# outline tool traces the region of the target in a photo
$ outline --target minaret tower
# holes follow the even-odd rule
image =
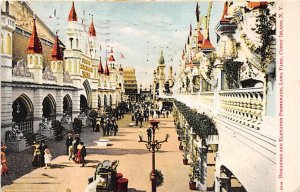
[[[68,17],[68,26],[66,34],[66,39],[67,37],[66,44],[66,50],[64,51],[65,63],[65,68],[64,66],[65,71],[68,71],[75,86],[79,86],[81,85],[81,81],[80,74],[81,76],[80,69],[80,63],[82,52],[80,49],[81,39],[81,26],[78,22],[78,19],[77,14],[75,8],[74,2],[72,2],[72,6]]]
[[[158,74],[159,90],[159,96],[162,96],[163,94],[164,87],[165,81],[165,75],[164,71],[166,66],[164,60],[163,51],[161,51],[161,53],[160,57],[158,61],[159,62],[158,69]]]
[[[110,77],[111,87],[112,89],[116,89],[116,66],[115,59],[113,54],[114,52],[113,53],[113,48],[111,48],[110,55],[108,59],[108,64],[110,75],[109,73]]]
[[[96,36],[96,32],[93,21],[93,17],[92,16],[92,21],[89,28],[89,50],[91,58],[93,59],[97,58],[97,49]]]
[[[37,83],[42,83],[42,76],[43,64],[42,45],[38,36],[36,26],[36,20],[34,17],[33,22],[33,30],[30,37],[27,50],[27,57],[28,67],[31,73],[32,72],[34,74],[34,78]]]
[[[59,41],[57,33],[56,32],[56,37],[53,48],[51,54],[51,69],[55,75],[57,79],[58,84],[62,85],[63,83],[63,53],[61,47],[59,45]]]

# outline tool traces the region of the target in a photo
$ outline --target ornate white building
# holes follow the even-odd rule
[[[199,160],[199,168],[201,177],[196,179],[198,188],[203,191],[212,190],[217,192],[222,191],[229,191],[234,187],[242,191],[255,192],[271,192],[276,191],[275,177],[276,167],[276,141],[277,129],[275,96],[276,90],[275,59],[275,33],[276,19],[275,14],[276,6],[271,2],[225,2],[222,16],[215,29],[218,37],[216,47],[211,44],[207,26],[201,26],[199,15],[197,15],[197,29],[195,35],[191,30],[182,57],[182,66],[177,74],[173,97],[199,113],[203,113],[214,120],[218,135],[209,135],[205,142],[199,136],[195,137],[193,130],[197,127],[191,127],[183,116],[178,111],[177,121],[182,132],[180,133],[184,144],[184,157],[191,163]],[[207,18],[209,24],[211,3],[209,7]],[[202,143],[209,144],[207,150],[202,150],[207,146]],[[197,4],[196,13],[200,10]],[[196,161],[193,155],[197,156]]]
[[[50,120],[54,119],[61,120],[64,114],[70,114],[73,119],[88,109],[102,110],[106,106],[115,106],[121,101],[124,93],[123,82],[123,69],[116,63],[112,50],[103,67],[103,65],[97,49],[96,36],[96,31],[92,19],[89,29],[85,29],[83,24],[78,19],[73,1],[67,23],[68,27],[66,33],[66,46],[64,50],[57,34],[53,42],[49,41],[48,44],[52,45],[51,58],[46,58],[43,54],[45,43],[44,37],[41,41],[40,35],[44,36],[48,35],[43,31],[50,31],[44,23],[37,17],[35,17],[32,11],[26,2],[2,2],[1,7],[1,107],[1,138],[3,139],[6,131],[11,129],[13,125],[17,124],[23,133],[36,133],[39,129],[39,124],[44,116]],[[29,26],[32,22],[32,29],[26,51],[27,59],[23,60],[19,60],[13,65],[13,59],[17,58],[18,42],[13,42],[13,36],[22,31],[21,27],[24,23],[19,16],[20,13],[24,13],[30,21]],[[44,61],[50,60],[49,65]],[[25,29],[21,34],[27,33]],[[18,31],[14,33],[17,27]],[[41,34],[38,30],[42,30]]]

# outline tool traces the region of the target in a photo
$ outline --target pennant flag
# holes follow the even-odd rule
[[[125,59],[125,57],[121,52],[120,54],[122,59]]]
[[[200,12],[199,11],[198,3],[197,1],[196,10],[196,14],[197,22],[199,22],[199,16]]]

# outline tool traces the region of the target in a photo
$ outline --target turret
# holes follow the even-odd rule
[[[89,50],[91,58],[93,59],[97,58],[97,49],[96,36],[96,32],[93,21],[93,19],[92,17],[92,21],[89,28]]]
[[[34,17],[33,22],[33,30],[30,37],[28,44],[27,51],[27,61],[29,70],[34,74],[34,78],[38,83],[42,83],[42,76],[43,64],[42,45],[37,33],[36,24],[36,20]]]
[[[57,34],[56,33],[56,38],[54,44],[51,54],[51,69],[55,76],[56,76],[58,84],[63,84],[63,53],[61,47],[59,45],[59,39]]]

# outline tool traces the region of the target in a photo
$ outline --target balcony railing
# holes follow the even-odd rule
[[[219,115],[230,120],[240,123],[249,127],[258,129],[262,121],[263,103],[263,88],[253,88],[251,89],[244,89],[224,91],[219,92],[220,102]]]

